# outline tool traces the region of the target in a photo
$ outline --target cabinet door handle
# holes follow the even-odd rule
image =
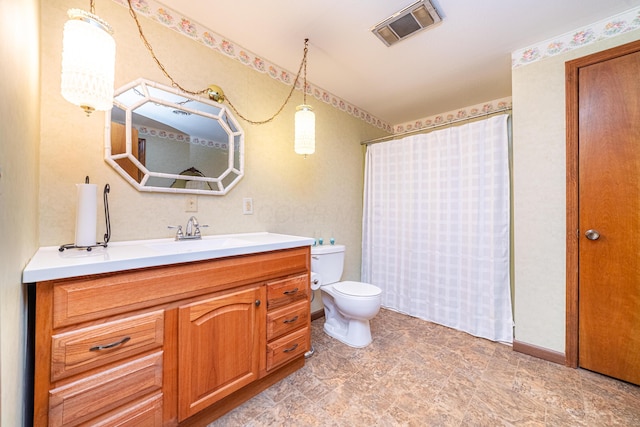
[[[259,299],[255,301],[255,306],[258,307],[260,306],[261,302]]]
[[[292,295],[298,292],[298,288],[294,288],[293,290],[285,291],[284,290],[283,294],[288,295]]]
[[[286,324],[287,324],[295,322],[298,320],[299,316],[296,315],[296,316],[290,319],[287,319],[282,322]]]
[[[97,351],[109,349],[113,348],[120,345],[124,344],[130,340],[131,339],[128,335],[120,340],[109,344],[95,346],[90,348],[89,351]]]
[[[283,350],[284,353],[292,352],[293,351],[298,347],[298,343],[295,344],[291,347]]]

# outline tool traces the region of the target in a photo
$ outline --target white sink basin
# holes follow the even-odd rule
[[[178,240],[167,242],[162,242],[147,244],[146,246],[154,250],[165,253],[181,253],[196,252],[244,247],[250,246],[255,243],[249,240],[230,237],[206,237],[199,240]]]

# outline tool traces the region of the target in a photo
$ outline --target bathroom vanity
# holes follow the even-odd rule
[[[88,252],[75,250],[59,252],[57,248],[41,248],[24,271],[23,278],[33,297],[30,309],[35,310],[34,347],[34,426],[115,425],[205,425],[303,366],[305,352],[310,349],[310,249],[313,239],[269,233],[252,233],[212,237],[190,242],[161,240],[117,243]]]

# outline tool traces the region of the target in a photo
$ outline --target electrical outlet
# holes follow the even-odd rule
[[[253,203],[252,198],[243,198],[243,214],[246,215],[252,215],[253,213]]]
[[[186,204],[185,211],[188,212],[196,212],[198,211],[198,207],[197,196],[193,195],[190,195],[186,197]]]

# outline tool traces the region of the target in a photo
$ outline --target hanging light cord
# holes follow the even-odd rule
[[[305,41],[303,57],[290,91],[284,102],[276,112],[276,113],[266,120],[256,121],[251,120],[242,115],[233,104],[227,95],[225,95],[227,101],[234,112],[241,118],[251,124],[258,125],[269,123],[280,114],[290,100],[299,80],[303,67],[305,75],[304,79],[303,96],[304,102],[306,105],[306,93],[307,89],[306,80],[306,67],[308,47],[308,37]]]
[[[304,102],[306,105],[306,66],[308,47],[308,37],[305,40],[303,58],[292,86],[291,90],[281,107],[268,119],[257,121],[251,120],[241,114],[233,104],[227,94],[225,97],[231,108],[240,118],[251,124],[258,125],[269,123],[277,117],[282,111],[291,98],[294,91],[299,80],[301,73],[304,67],[304,86],[303,90]],[[171,82],[172,86],[177,88],[183,92],[191,95],[198,96],[206,94],[209,90],[208,88],[197,91],[191,91],[181,86],[169,73],[157,57],[151,45],[144,34],[136,13],[132,5],[131,0],[127,0],[130,14],[136,23],[141,40],[158,67],[162,72]],[[93,0],[92,1],[92,9],[93,7]]]
[[[128,0],[129,11],[137,26],[141,40],[157,65],[162,72],[171,82],[173,87],[175,87],[186,93],[196,96],[205,94],[209,89],[205,89],[195,92],[184,88],[178,83],[177,83],[167,71],[163,65],[156,56],[153,49],[151,45],[144,34],[136,13],[133,7],[132,8],[131,0]]]
[[[308,38],[305,39],[305,44],[303,58],[301,65],[301,67],[304,67],[303,94],[303,104],[306,105],[307,85],[307,61],[306,61],[308,49]],[[300,70],[298,70],[298,74],[296,78],[296,83],[298,78],[300,74]],[[295,83],[294,86],[295,88]]]

